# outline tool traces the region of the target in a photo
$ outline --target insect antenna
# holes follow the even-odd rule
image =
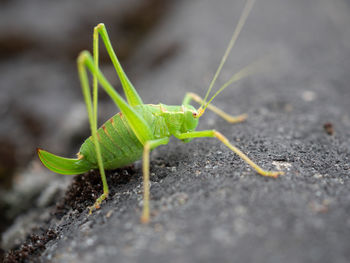
[[[226,61],[229,54],[231,50],[235,44],[242,29],[251,10],[255,2],[255,0],[247,0],[246,4],[240,17],[237,25],[232,36],[228,46],[221,60],[219,67],[218,67],[214,76],[209,86],[208,90],[202,103],[202,104],[198,110],[199,114],[198,118],[199,117],[204,113],[205,109],[203,106],[206,105],[206,106],[210,103],[206,103],[208,97],[215,83],[217,78],[220,73],[223,66]],[[220,88],[223,89],[225,88]],[[214,97],[216,96],[215,94]]]
[[[266,65],[267,57],[264,57],[250,64],[239,71],[232,76],[227,82],[223,84],[219,90],[214,94],[208,102],[206,102],[202,110],[204,112],[207,107],[215,97],[231,84],[236,82],[254,73],[262,71],[264,66]]]

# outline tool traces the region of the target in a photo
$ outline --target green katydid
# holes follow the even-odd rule
[[[80,174],[99,167],[103,185],[103,193],[90,208],[90,214],[93,209],[99,208],[103,200],[107,198],[109,191],[106,179],[105,169],[113,169],[127,165],[142,157],[143,173],[143,208],[141,222],[149,222],[149,210],[149,155],[151,150],[161,145],[168,144],[170,135],[185,142],[190,142],[193,138],[206,137],[214,137],[218,139],[259,173],[264,176],[276,177],[284,173],[280,171],[265,171],[251,160],[242,152],[230,143],[227,138],[217,131],[213,130],[195,131],[199,119],[204,113],[207,107],[229,122],[234,123],[243,122],[247,115],[231,116],[209,103],[228,86],[250,74],[255,66],[248,66],[237,73],[228,81],[208,100],[209,94],[231,50],[235,43],[255,0],[248,0],[224,55],[211,83],[204,99],[193,93],[186,94],[181,106],[170,106],[162,104],[144,104],[142,100],[124,72],[111,45],[107,31],[104,24],[99,24],[94,28],[93,41],[93,58],[88,51],[81,52],[77,61],[79,76],[86,105],[92,134],[82,145],[76,159],[72,159],[60,157],[38,148],[39,158],[48,169],[61,174]],[[111,85],[100,71],[98,65],[99,35],[101,37],[121,82],[127,101],[122,98]],[[106,91],[121,111],[108,120],[101,128],[97,129],[97,118],[98,84]],[[93,75],[93,87],[92,98],[89,85],[87,70]],[[193,100],[201,105],[198,110],[189,104]]]

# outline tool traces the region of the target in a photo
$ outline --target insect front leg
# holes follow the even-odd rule
[[[149,160],[150,150],[155,148],[158,146],[166,144],[169,142],[169,138],[165,136],[165,138],[147,141],[144,145],[143,158],[143,190],[144,188],[143,195],[143,209],[141,218],[141,222],[144,223],[148,223],[150,218],[149,205],[150,186],[149,179]]]
[[[242,114],[237,116],[233,116],[226,113],[220,109],[215,106],[211,104],[210,103],[207,107],[215,113],[230,123],[239,123],[245,121],[248,115],[246,114]],[[204,102],[202,98],[196,94],[191,92],[187,93],[186,94],[182,103],[183,105],[187,105],[190,104],[191,100],[193,100],[197,102],[198,104],[202,104]]]
[[[284,172],[280,171],[267,171],[263,169],[255,163],[246,155],[240,150],[229,142],[229,140],[219,132],[215,130],[208,130],[204,131],[196,131],[185,133],[175,135],[176,138],[181,139],[193,138],[206,137],[214,137],[218,139],[234,152],[261,175],[275,178],[279,176],[284,174]]]

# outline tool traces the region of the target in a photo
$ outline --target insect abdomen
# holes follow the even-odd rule
[[[105,169],[113,169],[127,165],[141,158],[143,149],[143,145],[139,141],[124,117],[122,113],[118,113],[108,120],[97,132],[100,145],[102,158]],[[93,143],[91,135],[83,144],[80,149],[80,154],[95,167],[97,167],[96,153],[94,144]]]

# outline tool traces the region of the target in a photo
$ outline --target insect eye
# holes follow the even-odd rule
[[[192,114],[195,119],[198,115],[196,112],[193,112]]]

